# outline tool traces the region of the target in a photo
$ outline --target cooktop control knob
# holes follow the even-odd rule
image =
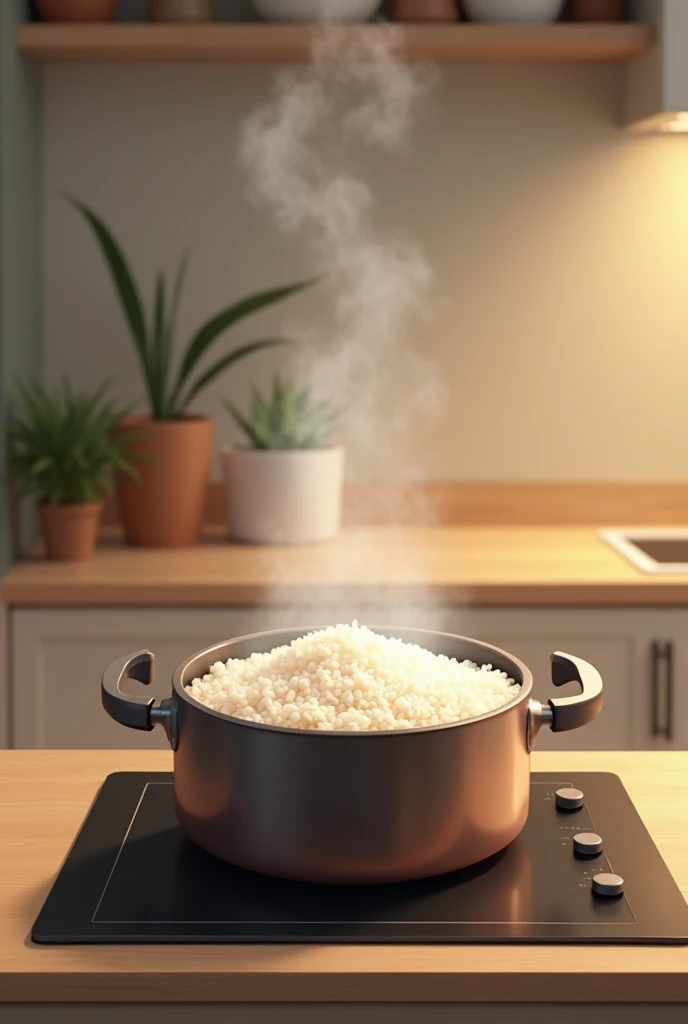
[[[555,796],[557,807],[564,810],[576,810],[582,807],[584,802],[584,795],[582,791],[574,788],[563,788],[556,791]]]
[[[594,894],[600,897],[616,897],[623,894],[624,881],[621,876],[611,873],[601,873],[594,876],[592,882],[592,890]]]
[[[594,856],[600,854],[603,847],[602,838],[598,835],[594,833],[579,833],[573,836],[573,846],[576,853],[588,856]]]

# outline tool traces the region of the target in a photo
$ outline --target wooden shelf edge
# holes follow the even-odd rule
[[[301,62],[307,60],[316,28],[312,26],[264,24],[155,25],[145,24],[66,25],[27,23],[17,29],[17,47],[22,54],[38,62],[249,62],[262,63]],[[551,25],[494,25],[460,24],[451,26],[417,25],[404,27],[402,53],[409,60],[431,60],[443,63],[463,61],[624,61],[650,49],[655,42],[655,31],[652,25],[633,23],[611,24],[582,24],[564,23]],[[363,29],[371,34],[382,30],[371,24]]]
[[[408,584],[317,585],[317,599],[321,608],[351,605],[387,609],[396,603],[413,601],[414,606],[472,608],[661,608],[672,609],[688,607],[688,586],[685,582],[657,587],[628,584],[586,584],[561,582],[525,584],[463,584],[439,586],[418,586],[416,591]],[[0,598],[9,609],[146,608],[262,609],[289,606],[308,606],[313,604],[313,584],[284,585],[278,589],[260,585],[228,584],[224,586],[209,586],[204,581],[193,585],[103,583],[76,585],[69,587],[19,582],[2,584]]]

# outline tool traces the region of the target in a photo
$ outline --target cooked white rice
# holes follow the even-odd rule
[[[200,703],[216,711],[253,722],[276,726],[316,730],[375,731],[433,726],[475,717],[499,708],[517,696],[521,685],[493,667],[436,655],[416,645],[381,636],[355,623],[313,632],[273,651],[213,664],[207,674],[192,681],[186,692]]]

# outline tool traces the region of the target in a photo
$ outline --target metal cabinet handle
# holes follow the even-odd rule
[[[122,684],[128,679],[134,679],[146,685],[150,684],[154,678],[155,660],[152,652],[145,650],[123,657],[114,662],[106,669],[101,682],[101,696],[104,709],[117,722],[127,727],[140,730],[151,731],[157,723],[163,726],[173,751],[177,749],[177,708],[175,699],[164,699],[156,708],[154,699],[124,694]]]
[[[663,643],[653,641],[651,651],[651,696],[652,736],[661,737],[671,741],[674,736],[673,708],[674,702],[674,672],[673,641]],[[664,716],[662,716],[662,704],[664,708]],[[662,701],[662,688],[664,692]]]

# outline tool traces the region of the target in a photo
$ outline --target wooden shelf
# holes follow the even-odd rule
[[[256,24],[158,25],[142,24],[69,25],[26,23],[17,29],[17,46],[22,53],[38,62],[301,62],[307,59],[315,30],[313,26]],[[413,25],[404,28],[403,54],[410,60],[431,60],[444,63],[463,61],[524,61],[528,62],[625,61],[651,48],[655,38],[654,26],[643,24],[564,24],[549,25]],[[372,24],[364,29],[371,34],[380,30]]]

